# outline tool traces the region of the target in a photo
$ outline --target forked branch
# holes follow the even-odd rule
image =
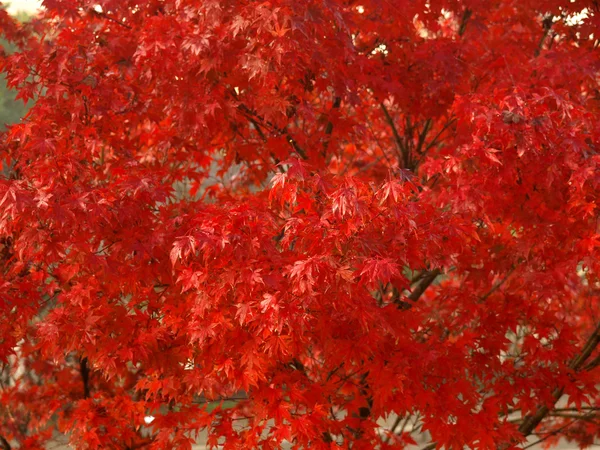
[[[408,149],[405,144],[396,127],[393,119],[383,102],[379,104],[383,112],[387,122],[391,129],[394,137],[394,139],[398,148],[398,152],[402,168],[407,168],[409,159]]]
[[[434,270],[427,272],[422,276],[420,278],[420,282],[408,296],[408,300],[412,302],[406,302],[400,299],[399,292],[394,301],[399,308],[405,310],[411,309],[414,305],[424,293],[426,290],[435,280],[441,273],[441,269],[434,269]]]
[[[3,450],[11,450],[12,448],[9,442],[2,436],[0,436],[0,445],[2,449]]]
[[[564,387],[559,388],[555,389],[552,395],[554,399],[554,403],[551,407],[544,405],[539,407],[535,414],[526,416],[523,422],[519,428],[519,430],[525,437],[532,433],[539,424],[549,413],[553,409],[554,405],[562,395],[564,391]],[[589,358],[600,342],[600,322],[585,344],[581,352],[573,358],[569,364],[569,368],[577,372],[583,365],[585,361]]]

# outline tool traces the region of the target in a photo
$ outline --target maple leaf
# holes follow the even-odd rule
[[[312,257],[311,259],[296,261],[293,266],[289,267],[290,276],[294,281],[294,285],[300,294],[312,292],[312,288],[315,284],[315,277],[319,269]]]
[[[175,265],[178,259],[185,258],[191,253],[194,253],[196,248],[196,241],[194,237],[190,236],[183,236],[176,240],[170,253],[170,257],[172,265]]]
[[[394,202],[398,202],[404,195],[404,189],[401,183],[396,180],[390,180],[384,183],[380,191],[381,199],[380,201],[382,205],[388,198],[392,198]]]
[[[392,279],[400,277],[400,270],[397,263],[388,258],[375,258],[365,261],[364,266],[360,273],[361,276],[365,276],[366,280],[370,283],[376,282],[380,282],[385,284],[389,283]]]

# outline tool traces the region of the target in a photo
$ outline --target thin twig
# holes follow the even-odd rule
[[[257,121],[264,126],[270,128],[275,131],[279,134],[285,136],[287,141],[296,152],[300,156],[304,159],[307,160],[307,155],[304,149],[303,150],[287,130],[280,128],[274,124],[263,118],[244,104],[238,105],[238,109],[243,112],[248,119],[252,118]]]
[[[523,422],[519,428],[519,430],[525,437],[532,433],[539,424],[548,414],[558,400],[562,395],[564,391],[564,387],[561,387],[554,390],[552,394],[554,401],[551,407],[544,405],[539,407],[535,414],[526,416]],[[600,342],[600,324],[599,322],[596,328],[586,342],[581,352],[573,358],[569,364],[569,368],[574,371],[578,371],[596,348]]]
[[[417,165],[421,163],[421,162],[425,157],[431,148],[432,148],[436,145],[439,144],[439,139],[444,132],[454,123],[456,122],[456,118],[450,118],[447,122],[433,139],[425,148],[422,152],[420,157],[418,161],[417,160]]]
[[[380,106],[385,116],[386,120],[388,124],[392,130],[393,135],[398,148],[398,153],[400,157],[400,161],[402,168],[406,168],[406,162],[408,159],[408,150],[405,145],[394,123],[393,119],[390,114],[383,102],[381,102]]]
[[[596,416],[600,417],[600,413],[597,413],[593,411],[589,412],[585,414],[577,414],[566,412],[559,412],[553,411],[548,414],[548,416],[554,417],[569,418],[585,420],[595,422],[595,418]]]
[[[93,14],[99,17],[103,18],[123,27],[130,30],[132,29],[132,27],[112,17],[111,17],[104,13],[99,12],[94,10]]]
[[[502,287],[514,271],[515,267],[513,266],[507,273],[504,278],[492,286],[492,287],[487,293],[480,297],[480,302],[483,302],[499,289]]]
[[[397,427],[399,426],[403,418],[401,415],[398,415],[396,419],[384,441],[384,445],[388,443],[392,435],[394,435]],[[407,419],[411,416],[407,416],[407,418],[405,419]]]
[[[583,419],[583,417],[579,417],[581,418],[576,418],[564,425],[549,433],[545,436],[534,442],[522,447],[523,450],[533,447],[553,436],[563,431],[578,421]]]
[[[422,131],[419,135],[419,139],[417,144],[416,151],[419,155],[420,153],[424,143],[424,141],[430,129],[432,124],[432,120],[431,119],[427,119],[423,127]]]

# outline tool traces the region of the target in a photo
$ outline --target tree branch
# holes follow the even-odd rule
[[[2,436],[0,436],[0,445],[2,449],[3,450],[11,450],[12,448],[9,442]]]
[[[390,428],[389,433],[384,441],[385,445],[389,442],[392,435],[396,434],[396,430],[402,421],[403,421],[402,426],[398,434],[402,434],[411,416],[408,413],[405,418],[400,415],[398,415],[392,427]]]
[[[209,404],[212,403],[225,402],[229,401],[233,402],[238,401],[248,400],[249,398],[245,392],[240,391],[232,396],[228,397],[221,397],[213,399],[208,399],[202,396],[191,402],[194,404],[199,405]]]
[[[584,419],[584,416],[576,418],[575,418],[564,425],[554,430],[538,440],[523,447],[523,450],[527,449],[539,444],[544,441],[553,436],[563,431],[578,421]]]
[[[466,30],[467,23],[470,18],[472,14],[472,10],[468,8],[466,8],[463,14],[459,28],[458,32],[459,36],[462,36]]]
[[[398,151],[402,168],[407,168],[408,156],[409,158],[408,151],[400,135],[388,110],[385,106],[381,101],[380,106],[385,116],[386,120],[388,124],[392,130],[393,136],[398,148]]]
[[[270,128],[275,131],[279,134],[285,136],[287,141],[296,152],[303,159],[307,160],[307,155],[305,151],[295,140],[287,130],[280,128],[274,124],[265,119],[253,111],[242,103],[238,105],[238,110],[242,111],[247,118],[254,120],[264,126]]]
[[[261,127],[258,123],[253,117],[249,116],[247,116],[248,121],[250,122],[258,134],[261,140],[266,144],[268,140]],[[279,165],[280,161],[275,155],[272,151],[271,156],[276,164]],[[280,172],[285,172],[285,171],[280,165],[279,168]]]
[[[407,298],[413,302],[418,301],[428,287],[433,283],[437,276],[441,274],[441,269],[435,269],[424,276],[422,280],[419,284],[411,293]]]
[[[325,158],[330,141],[330,137],[333,131],[333,124],[331,120],[331,118],[326,125],[325,134],[326,137],[323,146],[323,155]],[[341,103],[341,97],[335,97],[334,102],[332,106],[332,110],[338,109],[340,107]]]
[[[262,141],[266,143],[267,141],[267,139],[260,126],[253,117],[248,117],[249,122],[252,124],[259,135]]]
[[[538,408],[537,412],[533,415],[526,416],[518,429],[525,438],[530,435],[544,418],[549,415],[555,404],[562,395],[564,391],[564,387],[555,389],[553,393],[554,402],[551,408],[545,405]],[[597,347],[600,343],[600,322],[585,344],[581,352],[570,361],[569,368],[575,371],[579,370],[587,359]],[[596,415],[597,408],[593,407],[587,414],[574,417],[573,421],[560,428],[555,430],[543,438],[522,448],[526,449],[529,448],[564,430],[578,420],[585,420]],[[422,448],[421,450],[434,450],[437,444],[433,442]],[[499,445],[499,449],[505,448],[505,446]]]
[[[427,272],[422,276],[420,276],[421,281],[415,288],[407,298],[412,302],[408,302],[401,300],[399,293],[394,299],[394,303],[402,310],[408,310],[412,308],[415,302],[416,303],[426,290],[434,281],[441,273],[441,269],[434,269],[434,270]]]
[[[91,11],[92,15],[105,19],[114,23],[129,30],[133,29],[132,28],[132,27],[102,12],[99,12],[92,9]]]
[[[546,405],[540,406],[535,414],[526,416],[523,422],[519,428],[519,430],[525,437],[532,433],[542,420],[547,416],[558,400],[562,395],[564,391],[564,387],[556,388],[552,394],[554,401],[550,408]],[[569,364],[569,368],[574,371],[578,371],[596,348],[600,342],[600,322],[585,344],[581,352],[573,358]]]
[[[90,371],[88,365],[88,361],[87,357],[85,357],[80,359],[80,373],[82,378],[83,386],[83,390],[84,398],[86,399],[90,397],[89,378]]]
[[[448,121],[432,140],[425,148],[422,152],[420,157],[416,165],[420,164],[420,163],[427,154],[431,148],[432,148],[437,144],[439,143],[439,139],[444,132],[454,123],[456,122],[456,118],[450,118]]]
[[[483,302],[504,285],[504,284],[515,270],[515,269],[514,265],[508,272],[504,278],[492,286],[492,287],[487,293],[480,297],[479,302]]]
[[[416,153],[420,154],[426,137],[430,129],[432,124],[432,120],[431,119],[427,119],[423,127],[422,131],[419,135],[419,138],[416,149]]]
[[[584,367],[584,370],[589,371],[598,366],[600,366],[600,355],[599,355],[595,358],[589,363]]]
[[[548,416],[554,417],[569,418],[595,422],[597,416],[600,417],[600,413],[598,413],[591,411],[584,414],[577,414],[566,412],[561,412],[553,411],[548,414]]]
[[[542,24],[544,31],[543,35],[542,36],[534,53],[534,56],[537,57],[539,56],[543,47],[543,45],[550,31],[553,24],[553,22],[552,15],[548,15],[543,19]]]

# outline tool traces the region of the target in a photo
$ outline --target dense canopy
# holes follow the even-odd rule
[[[41,17],[21,25],[0,9],[0,34],[21,51],[0,56],[0,69],[22,100],[37,99],[27,116],[0,137],[0,447],[37,449],[62,433],[79,449],[187,448],[205,428],[210,445],[223,444],[225,449],[279,448],[284,439],[296,448],[401,449],[426,430],[434,447],[509,449],[533,433],[550,444],[564,436],[582,447],[600,438],[600,300],[600,224],[598,194],[600,187],[600,4],[595,0],[147,0],[45,0]]]

